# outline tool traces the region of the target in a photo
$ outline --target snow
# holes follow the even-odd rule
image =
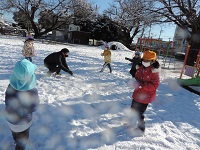
[[[126,46],[119,42],[113,41],[112,42],[108,42],[108,44],[111,48],[112,45],[116,45],[117,49],[120,50],[129,50]]]
[[[126,51],[126,50],[130,51],[131,50],[126,47],[126,46],[119,42],[115,41],[109,42],[107,43],[103,41],[100,41],[105,44],[102,45],[98,47],[103,50],[105,49],[105,46],[106,44],[110,47],[111,51],[112,49],[113,51],[112,46],[116,46],[117,51],[118,50],[122,50]]]
[[[39,92],[40,102],[39,109],[34,113],[33,124],[30,130],[30,140],[25,150],[140,150],[186,150],[196,150],[200,149],[200,97],[180,87],[176,84],[176,80],[179,76],[182,65],[182,62],[176,61],[175,69],[161,69],[160,76],[161,83],[157,91],[157,97],[155,101],[149,105],[145,114],[146,126],[146,130],[144,135],[136,136],[135,131],[126,124],[135,121],[135,114],[130,111],[131,97],[133,90],[133,80],[129,73],[130,67],[129,62],[123,58],[133,56],[132,51],[122,50],[118,50],[112,51],[112,61],[111,66],[113,70],[112,74],[108,73],[109,71],[105,69],[103,73],[99,73],[103,64],[102,49],[97,47],[78,45],[45,44],[39,41],[35,40],[35,48],[38,56],[33,57],[33,61],[38,67],[36,71],[37,81],[37,88]],[[0,36],[0,48],[1,52],[0,59],[0,111],[0,150],[10,150],[14,149],[13,140],[6,121],[3,114],[5,105],[4,103],[5,91],[9,83],[9,78],[16,62],[22,59],[21,51],[24,39],[20,37]],[[46,77],[47,70],[43,65],[43,59],[50,53],[60,50],[66,46],[70,51],[67,61],[70,69],[74,72],[74,77],[62,71],[62,77]],[[159,60],[161,64],[163,60]]]

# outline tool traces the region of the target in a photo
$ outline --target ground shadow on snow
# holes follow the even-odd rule
[[[126,127],[120,125],[113,127],[111,126],[122,123],[123,118],[122,114],[117,114],[124,108],[129,107],[129,100],[118,99],[121,97],[121,94],[116,94],[116,101],[107,101],[111,95],[99,96],[100,102],[80,103],[69,105],[66,104],[65,101],[61,102],[56,102],[49,104],[40,104],[38,110],[34,114],[33,124],[30,131],[30,142],[27,147],[27,150],[54,150],[59,147],[66,149],[84,150],[90,148],[97,148],[106,144],[112,144],[118,141],[124,141],[128,140],[131,136],[127,136]],[[7,149],[13,146],[13,141],[8,127],[2,113],[1,112],[0,123],[1,134],[0,139],[0,143],[2,150]],[[85,95],[82,99],[91,99],[90,95]],[[106,129],[108,129],[108,126],[112,133],[107,133]],[[1,110],[4,110],[4,105],[0,105]],[[66,102],[70,101],[70,99],[67,99]],[[106,114],[110,116],[111,117],[106,117]],[[98,129],[101,128],[101,130]]]
[[[53,150],[58,147],[62,147],[66,149],[84,150],[91,148],[97,148],[106,144],[112,144],[118,141],[125,141],[131,138],[126,131],[126,127],[122,126],[112,127],[109,128],[112,133],[107,133],[106,128],[107,130],[108,126],[116,125],[117,121],[119,123],[123,120],[122,115],[114,115],[117,113],[114,111],[110,111],[115,103],[113,102],[105,102],[105,104],[99,103],[95,103],[96,106],[89,104],[76,104],[71,106],[63,104],[41,105],[39,110],[36,114],[34,126],[32,128],[32,136],[31,140],[34,146],[39,150],[41,146],[49,150]],[[107,114],[114,117],[109,118],[103,116]],[[102,107],[106,107],[104,111],[101,110]]]
[[[155,120],[161,122],[169,121],[173,122],[177,127],[177,128],[181,126],[181,123],[187,123],[196,128],[200,129],[200,118],[195,116],[200,113],[200,109],[197,104],[198,102],[197,96],[193,93],[190,92],[186,90],[181,89],[181,87],[175,87],[178,86],[174,84],[171,86],[176,86],[171,88],[168,84],[164,83],[169,81],[167,80],[161,83],[159,87],[157,92],[157,96],[156,101],[152,103],[151,107],[154,111],[159,113],[153,114],[149,114],[152,119],[155,118],[160,118]],[[192,95],[190,99],[188,99],[188,94]],[[151,123],[155,123],[153,120],[148,122]],[[167,89],[169,90],[164,90]]]

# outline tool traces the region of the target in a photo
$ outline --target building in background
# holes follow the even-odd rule
[[[75,25],[72,23],[73,24],[69,24],[66,29],[54,30],[53,30],[50,35],[49,32],[45,37],[46,40],[50,40],[58,42],[66,42],[74,44],[78,44],[89,45],[89,42],[90,32],[80,31],[80,26]]]
[[[187,43],[185,39],[185,37],[189,34],[188,31],[181,28],[177,26],[176,27],[173,39],[174,43],[174,51],[177,52],[181,52],[185,53],[187,48]]]
[[[67,32],[67,40],[69,43],[78,44],[88,45],[89,43],[90,32],[80,31],[80,26],[74,25],[73,23],[69,25]]]

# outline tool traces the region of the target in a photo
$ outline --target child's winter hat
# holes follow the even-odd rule
[[[26,37],[26,41],[29,40],[34,40],[34,38],[33,37],[29,35],[29,36]]]
[[[136,55],[140,56],[140,52],[138,51],[136,51],[135,54]]]
[[[105,48],[109,48],[109,45],[107,44],[105,44]]]
[[[148,50],[143,54],[143,55],[142,59],[149,60],[155,60],[156,58],[156,53],[152,51]]]
[[[20,91],[24,91],[33,89],[36,85],[36,77],[34,73],[37,66],[28,60],[27,59],[23,59],[23,60],[17,62],[15,65],[13,73],[11,76],[10,81],[10,85],[15,89]]]
[[[69,50],[66,48],[64,48],[60,51],[64,53],[69,53]]]

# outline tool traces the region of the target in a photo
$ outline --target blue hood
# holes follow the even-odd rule
[[[11,76],[10,81],[10,85],[15,89],[20,91],[24,91],[33,89],[36,85],[36,77],[34,73],[36,68],[37,68],[37,66],[31,62],[26,59],[21,60],[23,61],[18,61],[15,65],[13,73]]]

